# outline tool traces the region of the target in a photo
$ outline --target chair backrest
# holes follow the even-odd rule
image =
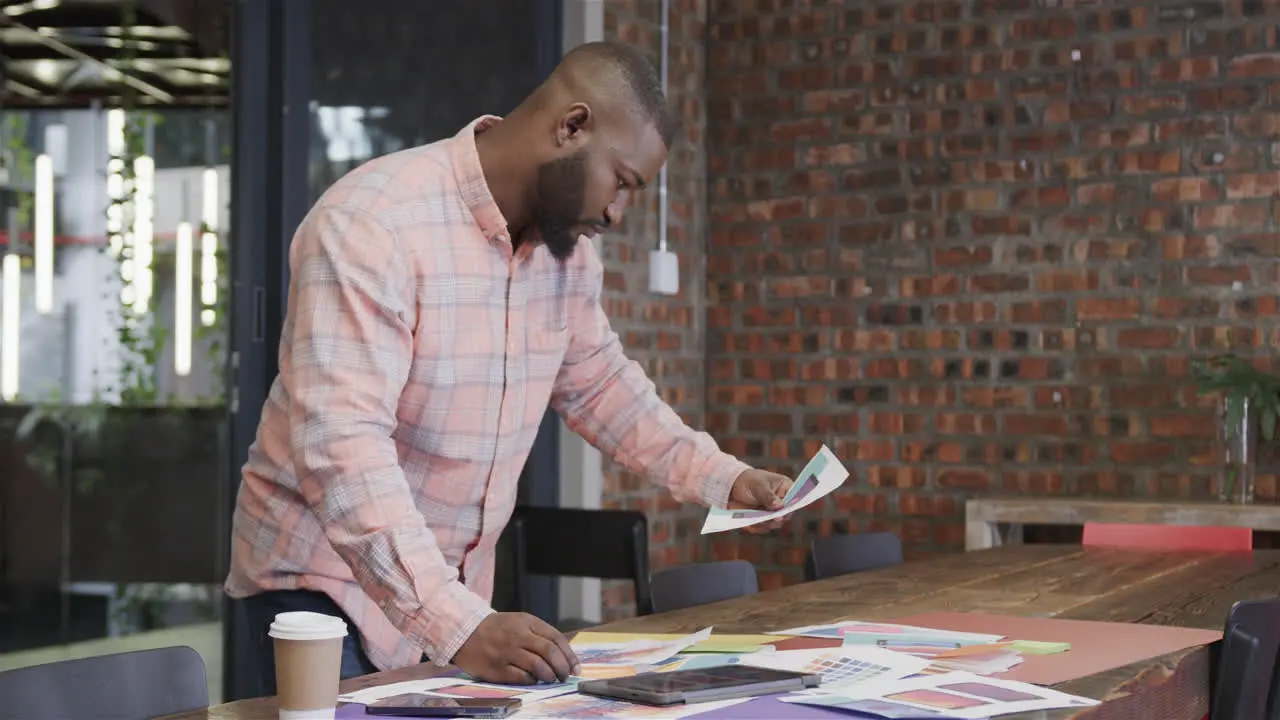
[[[1253,547],[1253,531],[1249,528],[1131,524],[1087,523],[1084,527],[1082,541],[1083,546],[1100,546],[1191,551],[1250,551]]]
[[[903,550],[900,538],[892,532],[873,532],[867,533],[834,535],[813,539],[805,564],[806,580],[823,579],[868,570],[897,565],[903,563]]]
[[[20,718],[100,718],[114,720],[149,720],[161,716],[206,708],[209,703],[205,666],[200,656],[189,647],[169,647],[63,661],[0,672],[0,716]]]
[[[759,589],[756,571],[752,564],[744,560],[730,560],[678,566],[657,571],[651,577],[653,608],[654,612],[667,612],[757,593]]]
[[[1280,597],[1262,600],[1237,602],[1232,608],[1226,621],[1214,688],[1210,718],[1214,720],[1259,720],[1263,718],[1276,718],[1280,713],[1280,700],[1277,696],[1277,657],[1280,652]]]
[[[518,580],[516,593],[521,607],[526,607],[528,574],[540,575],[632,580],[634,587],[638,615],[652,614],[652,603],[649,576],[647,517],[639,511],[530,507],[517,507],[512,520]]]

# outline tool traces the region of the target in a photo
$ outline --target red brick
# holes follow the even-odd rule
[[[1184,96],[1178,93],[1170,92],[1159,92],[1129,95],[1121,99],[1121,108],[1128,115],[1137,117],[1149,115],[1157,115],[1180,112],[1185,109],[1186,103]]]
[[[1161,465],[1174,459],[1176,446],[1172,444],[1159,442],[1135,442],[1113,441],[1110,446],[1111,459],[1119,464]]]
[[[841,165],[852,165],[861,163],[868,158],[862,146],[847,142],[838,142],[833,145],[814,145],[805,151],[805,163],[809,165],[831,165],[831,167],[841,167]]]
[[[1228,175],[1226,185],[1228,199],[1242,199],[1272,197],[1280,193],[1280,172],[1267,172],[1265,173],[1245,173]]]
[[[1099,286],[1099,279],[1097,271],[1056,271],[1037,275],[1035,283],[1036,291],[1042,293],[1081,292],[1097,290]]]
[[[1171,178],[1154,182],[1151,187],[1152,198],[1159,202],[1190,202],[1219,200],[1221,196],[1211,179],[1202,177],[1184,177],[1182,178]]]
[[[1162,350],[1176,348],[1180,344],[1181,334],[1177,328],[1164,328],[1148,327],[1146,328],[1128,328],[1120,330],[1117,335],[1117,347],[1121,349],[1138,350]]]
[[[1076,301],[1076,317],[1081,320],[1125,320],[1137,318],[1141,310],[1141,299],[1136,297],[1110,298],[1082,298]]]
[[[1218,228],[1251,229],[1263,227],[1267,222],[1269,214],[1269,208],[1262,204],[1236,204],[1234,205],[1212,205],[1197,207],[1193,210],[1194,227],[1199,230]]]
[[[1237,282],[1246,283],[1251,280],[1251,274],[1249,268],[1243,265],[1234,265],[1232,266],[1191,266],[1184,269],[1186,282],[1193,285],[1206,285],[1229,286]]]
[[[1280,77],[1280,53],[1260,53],[1237,57],[1228,62],[1227,69],[1227,76],[1235,78]]]
[[[1217,77],[1219,73],[1218,59],[1213,57],[1199,57],[1168,60],[1156,64],[1151,73],[1152,80],[1156,82],[1188,82],[1205,80]]]
[[[950,490],[981,491],[990,489],[992,485],[990,476],[986,470],[973,469],[975,470],[950,470],[940,473],[936,479],[937,486],[941,489]]]
[[[1067,420],[1061,414],[1025,415],[1005,415],[1004,424],[1004,433],[1011,435],[1065,435],[1068,430]]]
[[[1179,151],[1173,150],[1161,151],[1150,150],[1124,153],[1116,159],[1116,168],[1123,173],[1156,173],[1167,174],[1179,172],[1181,168],[1181,155]]]
[[[1161,414],[1153,416],[1150,421],[1150,429],[1152,436],[1157,437],[1184,438],[1201,437],[1215,437],[1215,419],[1209,415],[1179,413],[1181,414]]]

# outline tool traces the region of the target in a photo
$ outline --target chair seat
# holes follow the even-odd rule
[[[600,623],[580,618],[561,618],[555,624],[556,629],[563,633],[570,633],[584,630],[599,625]]]

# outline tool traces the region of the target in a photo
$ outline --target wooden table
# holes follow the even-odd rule
[[[969,499],[966,503],[966,550],[977,550],[1021,542],[1021,528],[1026,525],[1082,526],[1091,522],[1110,523],[1226,527],[1242,527],[1263,531],[1280,531],[1280,505],[1161,501],[1104,500],[1083,498],[1053,498],[987,497]]]
[[[1280,550],[1249,553],[1167,553],[1027,544],[948,556],[781,589],[720,603],[607,624],[601,630],[625,632],[692,632],[712,624],[721,633],[752,633],[851,618],[881,620],[939,611],[968,611],[1088,620],[1175,625],[1219,630],[1234,601],[1274,596],[1280,588]],[[1028,717],[1200,720],[1208,713],[1210,650],[1202,646],[1056,685],[1058,690],[1104,700],[1102,705],[1085,711],[1044,713]],[[173,717],[183,720],[274,720],[277,716],[272,698],[221,705]],[[417,666],[344,682],[343,691],[431,676],[430,667]]]

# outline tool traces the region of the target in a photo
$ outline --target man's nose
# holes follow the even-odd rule
[[[615,201],[614,203],[606,207],[604,213],[604,219],[605,227],[617,226],[621,222],[623,215],[623,203],[619,201]]]

